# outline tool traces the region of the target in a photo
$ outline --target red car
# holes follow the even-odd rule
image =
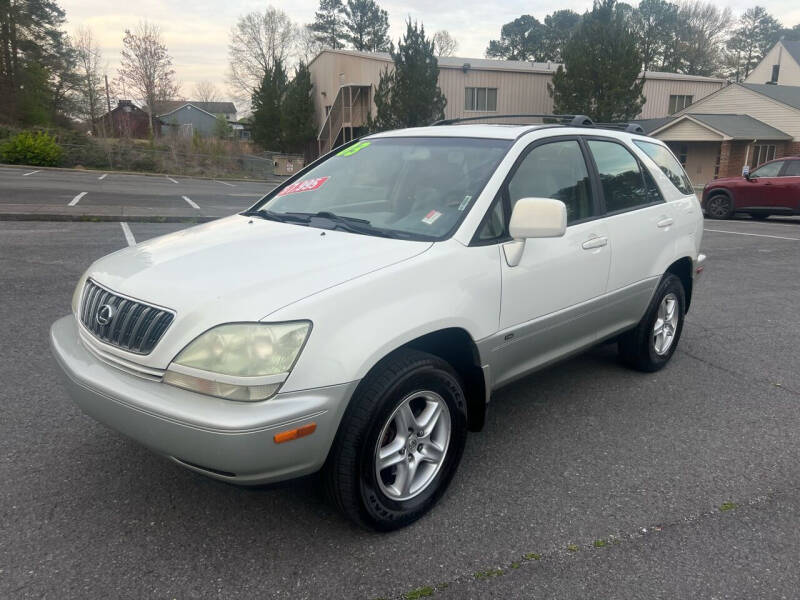
[[[800,156],[789,156],[767,162],[745,176],[722,178],[711,181],[704,188],[701,204],[707,217],[718,219],[728,219],[736,213],[748,213],[753,219],[764,219],[772,215],[800,215]]]

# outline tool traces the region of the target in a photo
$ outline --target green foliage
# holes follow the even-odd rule
[[[631,25],[633,33],[636,37],[643,64],[643,70],[657,70],[662,69],[666,63],[675,60],[669,55],[676,50],[672,42],[678,35],[679,14],[677,5],[663,0],[641,0],[638,7],[631,15]]]
[[[229,139],[233,135],[233,130],[230,124],[227,120],[223,115],[218,115],[215,122],[214,127],[214,136],[220,139]]]
[[[645,100],[642,91],[645,82],[639,78],[642,60],[624,13],[614,0],[596,1],[592,12],[585,15],[564,49],[564,65],[559,67],[553,77],[552,84],[548,86],[554,101],[554,112],[562,114],[585,114],[597,122],[627,121],[637,116],[640,112]]]
[[[36,132],[24,131],[11,138],[0,146],[0,160],[8,163],[41,166],[54,166],[58,165],[63,155],[63,151],[54,138],[45,132]]]
[[[321,44],[324,48],[337,49],[343,48],[346,36],[343,17],[344,13],[344,6],[341,0],[320,0],[319,8],[315,13],[315,21],[309,26],[314,33],[314,39]]]
[[[287,85],[287,77],[281,61],[276,59],[274,67],[267,70],[259,87],[252,94],[252,134],[253,140],[265,149],[274,150],[283,150],[283,138],[281,132],[281,108],[284,95]]]
[[[509,60],[561,61],[563,48],[580,21],[581,17],[573,11],[566,9],[556,11],[550,15],[546,16],[543,24],[531,15],[524,15],[504,25],[501,30],[501,36],[499,40],[491,40],[486,52],[487,57],[501,58]]]
[[[304,152],[309,142],[315,139],[314,112],[312,93],[312,84],[309,68],[301,61],[296,70],[295,75],[288,87],[282,104],[281,117],[280,121],[284,148],[290,152],[300,153]]]
[[[344,37],[352,46],[355,50],[373,52],[388,51],[391,43],[388,34],[389,27],[387,11],[382,9],[374,0],[348,0],[343,9],[344,18],[343,23],[345,31]]]
[[[375,95],[376,113],[376,120],[369,119],[368,126],[371,130],[380,130],[427,125],[436,120],[443,118],[446,100],[438,85],[438,62],[434,52],[434,43],[425,36],[424,26],[413,23],[408,19],[407,30],[396,51],[392,43],[390,52],[394,65],[393,71],[385,69],[381,76]]]
[[[421,598],[433,596],[435,591],[433,587],[429,586],[424,586],[403,594],[405,600],[418,600]]]
[[[763,8],[759,6],[745,10],[739,19],[735,30],[727,42],[729,75],[737,81],[745,79],[764,57],[780,38],[782,31],[780,22],[772,16]]]
[[[719,510],[722,512],[726,512],[734,509],[738,507],[739,506],[735,503],[728,501],[727,501],[720,505]]]

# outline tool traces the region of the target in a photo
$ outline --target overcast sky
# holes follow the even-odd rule
[[[224,90],[227,67],[227,44],[230,30],[239,15],[255,10],[263,10],[270,2],[247,0],[129,0],[125,2],[106,0],[59,0],[66,12],[69,32],[77,25],[89,25],[99,41],[109,66],[109,78],[115,77],[124,29],[133,26],[143,18],[160,25],[185,97],[190,98],[196,82],[208,79]],[[567,8],[582,12],[591,7],[591,0],[544,0],[540,2],[469,0],[426,0],[378,1],[389,13],[392,40],[396,41],[404,29],[403,21],[409,16],[424,23],[427,32],[431,33],[439,29],[448,29],[459,43],[457,55],[465,57],[482,57],[490,39],[498,38],[501,26],[522,14],[529,13],[542,20],[544,16],[558,9]],[[763,6],[787,27],[800,22],[800,2],[796,0],[772,0],[760,1],[734,0],[728,4],[736,14],[757,3]],[[284,10],[294,21],[304,24],[312,21],[319,0],[272,1],[273,6]]]

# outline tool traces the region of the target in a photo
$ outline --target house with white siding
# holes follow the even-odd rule
[[[791,86],[800,86],[800,41],[791,41],[781,40],[774,46],[746,78],[743,83],[786,85]]]
[[[499,114],[549,114],[553,112],[553,102],[547,87],[560,64],[474,58],[439,57],[439,85],[446,99],[445,118],[470,117],[488,117]],[[363,133],[368,113],[374,114],[374,93],[383,70],[394,66],[388,53],[372,53],[344,50],[324,50],[309,63],[318,130],[318,151],[323,153]],[[640,117],[644,119],[668,116],[723,88],[725,80],[717,78],[647,71],[643,73],[645,102]]]

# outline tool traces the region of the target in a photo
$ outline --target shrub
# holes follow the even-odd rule
[[[0,160],[10,163],[40,166],[54,166],[58,165],[63,155],[63,151],[54,138],[44,132],[35,133],[24,131],[6,141],[0,147]]]

